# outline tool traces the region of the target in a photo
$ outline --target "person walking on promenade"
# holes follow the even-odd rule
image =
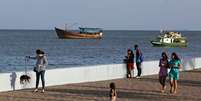
[[[137,46],[139,45],[134,45],[134,46],[136,53],[136,65],[138,73],[137,74],[136,78],[140,78],[142,71],[141,65],[143,61],[143,56],[141,51],[139,47]]]
[[[109,97],[110,95],[110,101],[116,101],[117,97],[117,95],[115,83],[111,82],[113,83],[110,83],[110,92]]]
[[[46,57],[44,52],[42,50],[38,49],[36,51],[36,55],[37,56],[33,57],[28,56],[28,58],[32,59],[36,59],[36,64],[34,68],[34,72],[36,72],[36,87],[34,91],[34,92],[38,92],[38,87],[40,78],[41,76],[42,86],[42,91],[40,92],[44,93],[45,91],[45,76],[44,78],[45,74],[45,71],[48,64],[47,57]]]
[[[179,80],[179,69],[183,68],[182,67],[181,61],[177,54],[174,52],[173,52],[171,56],[171,59],[169,63],[170,69],[169,75],[171,90],[170,88],[170,93],[176,94],[178,83],[177,85],[177,80]]]
[[[134,70],[133,72],[134,68],[134,55],[132,50],[130,49],[128,49],[127,52],[126,60],[128,61],[126,61],[127,65],[127,78],[132,78],[134,75]]]
[[[163,51],[161,57],[162,57],[159,62],[159,68],[160,66],[159,75],[159,81],[162,87],[161,90],[162,93],[164,93],[166,86],[165,82],[166,84],[166,78],[168,75],[168,70],[169,66],[168,61],[168,57],[166,53],[164,52]]]

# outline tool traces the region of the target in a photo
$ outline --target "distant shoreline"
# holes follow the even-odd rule
[[[53,29],[0,29],[0,31],[54,31],[54,27]],[[153,29],[143,29],[145,30],[137,29],[132,29],[134,30],[128,29],[104,29],[103,27],[103,31],[146,31],[144,32],[149,31],[160,31],[160,29],[156,30],[156,29],[151,30]],[[181,31],[184,32],[182,31],[191,32],[196,32],[201,31],[201,30],[179,30],[171,29],[167,31]],[[75,30],[77,29],[73,29],[71,30]]]

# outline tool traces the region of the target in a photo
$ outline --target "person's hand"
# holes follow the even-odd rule
[[[165,64],[163,63],[161,63],[161,66],[165,66]]]
[[[30,56],[25,56],[25,58],[30,58]]]
[[[172,68],[174,66],[171,64],[169,64],[169,68]]]

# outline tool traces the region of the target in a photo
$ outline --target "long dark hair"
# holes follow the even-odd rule
[[[113,82],[110,83],[110,88],[115,90],[116,88],[115,83]]]
[[[134,52],[130,49],[128,49],[127,52],[131,52],[132,55],[133,53]]]
[[[134,46],[135,50],[139,47],[138,46],[136,43]]]
[[[36,54],[41,54],[41,50],[39,49],[37,49],[36,52]]]
[[[165,57],[165,59],[168,60],[168,56],[167,56],[166,52],[162,52],[161,57],[163,58],[164,55]]]
[[[37,49],[36,52],[36,54],[45,54],[45,52],[40,49]]]
[[[175,61],[176,60],[180,60],[180,59],[176,53],[174,52],[173,51],[172,56],[174,56]]]

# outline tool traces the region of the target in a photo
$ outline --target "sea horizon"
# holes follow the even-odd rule
[[[35,50],[39,48],[44,50],[48,57],[49,63],[49,69],[56,68],[63,68],[77,66],[95,65],[114,64],[119,64],[123,63],[124,57],[128,48],[133,49],[134,44],[138,44],[142,50],[145,57],[145,61],[156,60],[160,59],[161,52],[166,51],[169,55],[173,52],[177,52],[181,58],[188,58],[197,57],[201,56],[200,52],[201,46],[199,45],[201,42],[199,39],[201,36],[201,31],[181,31],[182,35],[187,38],[188,42],[188,47],[184,48],[179,48],[177,47],[173,48],[153,47],[153,45],[149,42],[154,39],[159,35],[159,31],[141,31],[131,30],[127,31],[123,30],[104,30],[103,38],[99,40],[94,39],[90,40],[86,39],[75,39],[77,40],[72,39],[68,40],[69,39],[59,39],[56,34],[55,30],[19,30],[0,30],[0,44],[1,48],[0,53],[0,72],[4,72],[16,70],[16,71],[24,69],[24,56],[35,56]],[[35,64],[35,60],[30,60],[27,65],[29,70],[31,70]]]
[[[197,30],[199,29],[106,29],[99,27],[102,29],[104,30],[102,31],[158,31],[162,30],[167,31],[201,31],[201,29]],[[0,29],[0,30],[4,31],[2,30],[6,30],[9,31],[7,30],[16,31],[22,30],[27,31],[25,30],[32,31],[54,31],[55,29],[54,28],[50,29],[36,29],[32,28],[34,29],[30,28],[28,28],[22,29],[24,28],[17,29],[13,28],[9,29],[11,28],[7,28],[3,29]],[[78,27],[77,29],[75,28],[71,29],[68,30],[78,30]],[[61,27],[56,27],[59,28]],[[63,29],[65,28],[60,28]]]

